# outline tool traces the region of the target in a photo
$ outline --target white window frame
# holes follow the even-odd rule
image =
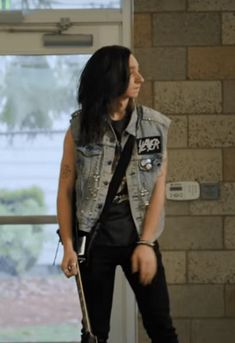
[[[14,24],[5,24],[0,22],[0,55],[19,54],[28,54],[32,55],[43,54],[90,54],[102,46],[116,44],[123,45],[131,48],[132,44],[132,0],[122,0],[122,5],[120,9],[104,9],[86,10],[80,9],[66,10],[58,9],[17,11],[24,16],[22,21]],[[45,33],[53,32],[58,29],[58,25],[63,17],[68,19],[72,26],[63,33],[70,34],[90,34],[94,37],[92,46],[86,47],[44,47],[42,37]],[[12,32],[6,31],[11,30]]]

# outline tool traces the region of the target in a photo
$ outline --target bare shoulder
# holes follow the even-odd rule
[[[65,179],[69,177],[70,176],[74,177],[75,168],[75,164],[74,147],[74,143],[72,133],[70,127],[66,132],[64,139],[64,144],[63,155],[61,163],[61,175],[62,179]]]
[[[66,132],[65,134],[64,141],[64,145],[67,144],[72,144],[73,146],[73,137],[71,127],[69,127]]]
[[[63,151],[64,155],[67,155],[64,157],[71,157],[68,155],[74,155],[74,141],[71,128],[70,128],[66,131],[64,139],[64,144]]]

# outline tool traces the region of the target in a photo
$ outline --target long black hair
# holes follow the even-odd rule
[[[97,141],[102,137],[105,129],[108,115],[112,109],[112,105],[118,97],[124,94],[128,86],[130,74],[129,71],[129,59],[131,52],[128,48],[116,45],[102,47],[96,51],[87,62],[82,72],[80,79],[80,84],[78,88],[77,100],[81,110],[80,114],[81,118],[80,135],[79,133],[81,145]]]

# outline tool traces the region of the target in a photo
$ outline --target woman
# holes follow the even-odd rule
[[[107,46],[97,50],[87,63],[81,75],[78,97],[80,110],[72,116],[70,127],[65,136],[58,192],[58,218],[64,249],[64,254],[61,267],[67,278],[77,273],[77,257],[73,249],[72,236],[72,205],[74,188],[76,192],[76,212],[80,230],[89,233],[101,215],[112,176],[128,137],[134,136],[134,144],[131,158],[124,177],[102,223],[91,249],[88,264],[81,265],[81,270],[85,294],[93,332],[98,338],[98,342],[107,342],[109,332],[115,269],[117,265],[121,266],[135,294],[145,328],[153,343],[178,343],[169,312],[169,301],[163,265],[157,239],[163,230],[166,169],[167,165],[166,147],[167,133],[170,120],[158,112],[146,107],[137,107],[134,102],[138,95],[144,80],[139,71],[138,62],[129,49],[121,46]]]

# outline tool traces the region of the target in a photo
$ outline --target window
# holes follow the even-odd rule
[[[0,106],[0,216],[23,216],[56,215],[56,196],[58,177],[64,134],[69,124],[70,114],[77,108],[75,91],[77,87],[80,72],[90,55],[45,55],[43,56],[0,56],[0,68],[1,72],[0,87],[2,96]],[[36,223],[27,225],[0,225],[0,342],[66,342],[79,341],[81,314],[79,307],[79,302],[74,285],[74,279],[67,283],[62,274],[58,264],[63,256],[58,256],[55,267],[52,265],[58,240],[55,233],[58,225],[45,225]]]
[[[80,341],[81,314],[78,297],[73,279],[65,280],[64,276],[60,273],[59,266],[52,266],[56,241],[54,226],[48,227],[46,231],[42,225],[10,225],[0,227],[0,304],[0,343],[59,342],[76,342]],[[11,241],[11,249],[6,248]],[[54,247],[52,244],[54,240]]]
[[[0,165],[0,190],[2,194],[0,198],[3,203],[6,197],[15,202],[10,206],[4,204],[0,210],[0,215],[37,215],[48,214],[52,215],[56,213],[56,193],[58,181],[59,166],[62,152],[62,147],[64,135],[69,125],[70,115],[77,109],[76,98],[76,90],[78,85],[80,72],[90,55],[46,55],[42,56],[0,56],[0,69],[1,73],[0,82],[1,95],[0,106],[0,152],[1,156]],[[40,200],[36,201],[40,196]]]
[[[120,0],[63,0],[53,0],[49,1],[45,0],[1,0],[1,9],[5,10],[26,9],[75,9],[79,8],[83,9],[88,8],[120,8]]]

